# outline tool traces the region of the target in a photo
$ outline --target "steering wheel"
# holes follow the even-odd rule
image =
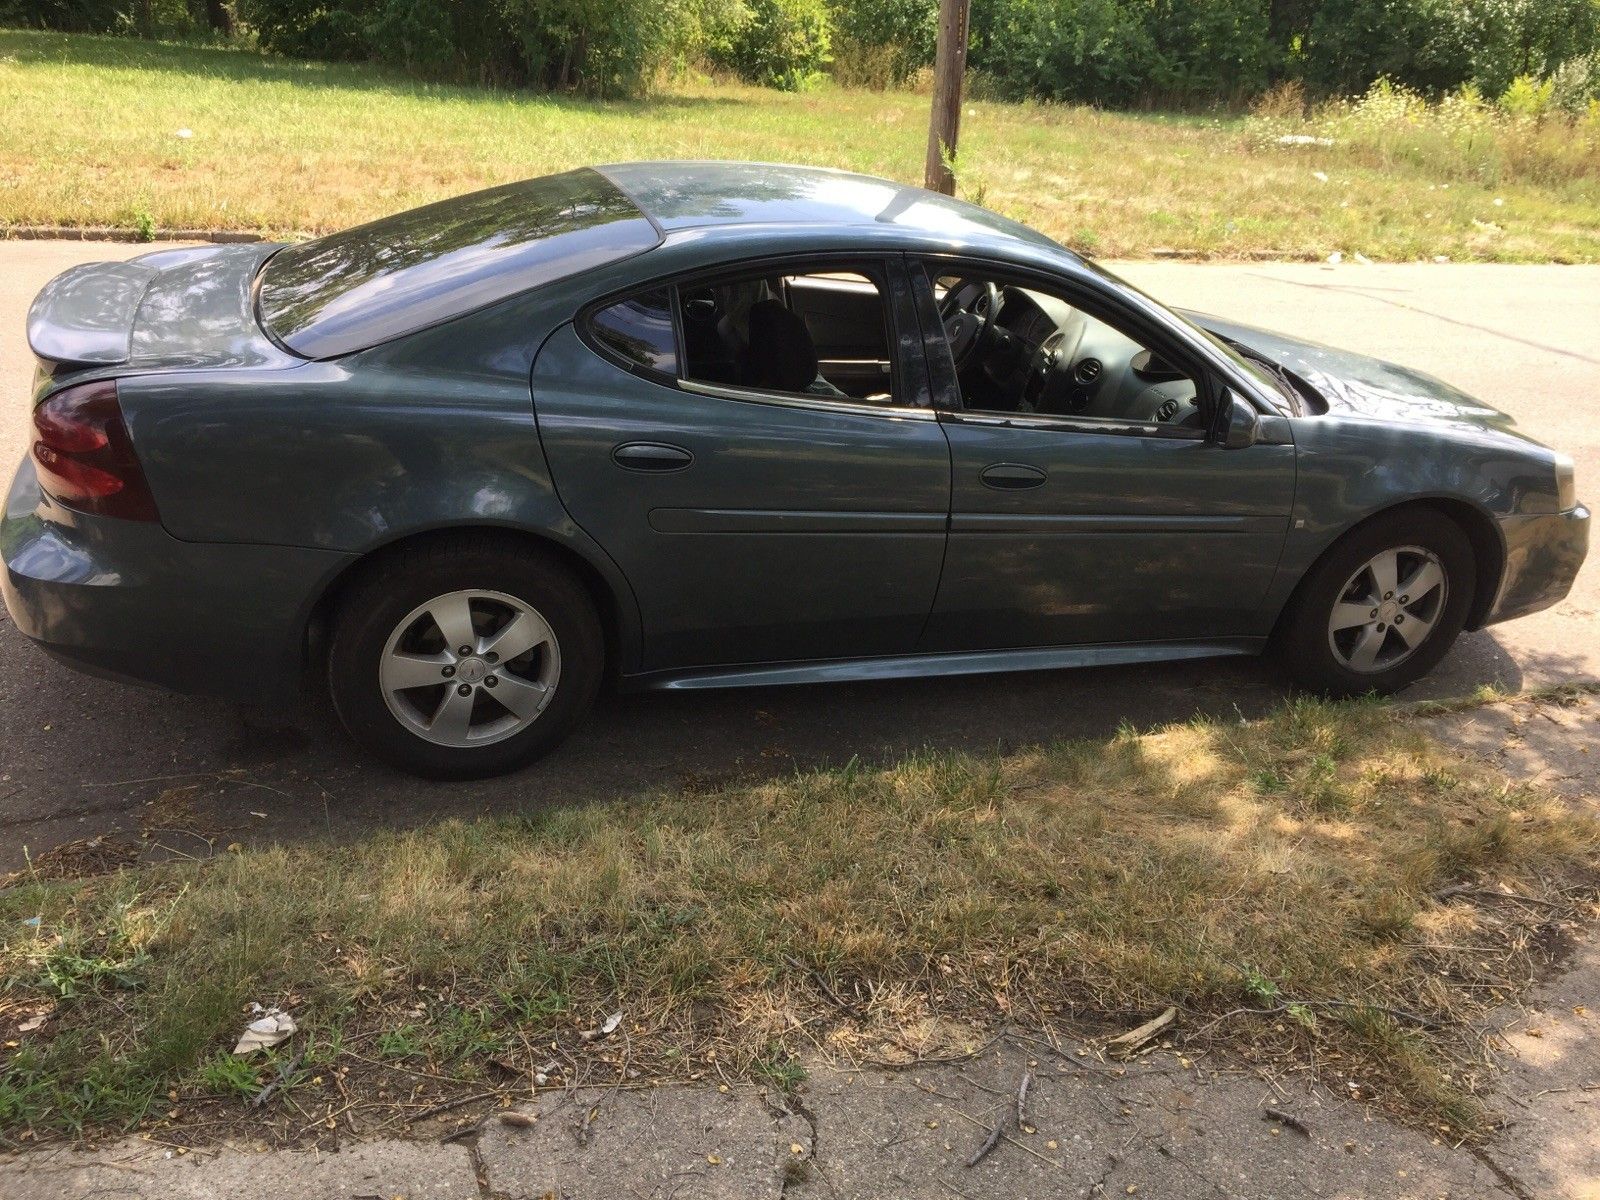
[[[982,356],[993,342],[996,328],[994,319],[1000,307],[1000,290],[992,281],[960,279],[947,290],[939,309],[957,371],[963,371]]]

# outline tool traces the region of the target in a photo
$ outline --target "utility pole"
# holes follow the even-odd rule
[[[940,0],[933,96],[925,171],[925,186],[930,190],[952,196],[955,190],[955,177],[946,160],[954,161],[957,150],[969,25],[970,0]]]

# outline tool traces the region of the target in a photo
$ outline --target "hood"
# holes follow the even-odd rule
[[[1198,313],[1184,313],[1186,317],[1218,337],[1246,347],[1274,361],[1305,380],[1321,396],[1330,413],[1393,421],[1504,429],[1513,425],[1513,418],[1431,375],[1389,362]]]

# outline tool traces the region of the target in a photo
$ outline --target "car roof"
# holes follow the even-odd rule
[[[735,161],[666,161],[613,164],[595,168],[633,201],[666,235],[710,227],[747,226],[782,227],[813,226],[893,229],[927,234],[930,241],[950,240],[966,244],[1005,244],[1012,248],[1063,253],[1060,244],[1025,225],[975,205],[922,189],[867,175],[819,167]]]

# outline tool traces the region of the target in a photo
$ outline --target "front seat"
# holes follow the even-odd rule
[[[805,320],[778,301],[768,299],[752,305],[748,317],[748,342],[741,355],[742,376],[747,386],[780,391],[844,396],[842,392],[819,376],[816,350]]]

